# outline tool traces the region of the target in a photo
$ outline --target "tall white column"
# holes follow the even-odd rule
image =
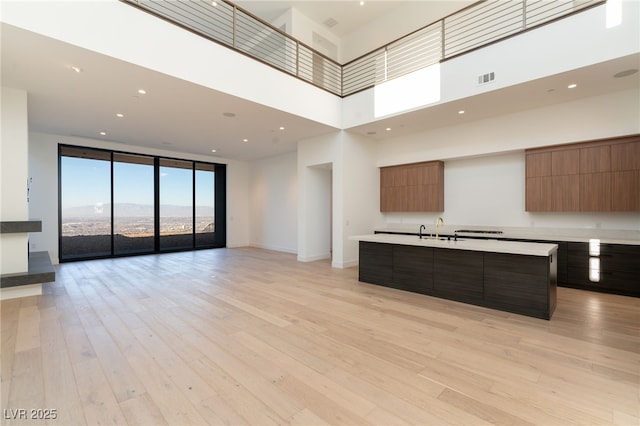
[[[27,186],[28,172],[28,130],[27,107],[27,95],[25,91],[11,88],[1,87],[1,128],[0,151],[0,221],[21,221],[28,220]],[[0,234],[0,270],[2,274],[27,272],[28,268],[28,255],[27,251],[28,233],[18,233],[16,234]]]

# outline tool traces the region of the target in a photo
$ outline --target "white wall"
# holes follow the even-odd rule
[[[401,37],[440,19],[475,2],[474,0],[461,0],[449,1],[419,1],[405,2],[403,6],[393,10],[342,37],[342,48],[340,58],[340,63],[345,63],[365,54]],[[366,3],[363,7],[367,7]]]
[[[381,220],[382,216],[379,212],[379,169],[375,166],[378,152],[376,142],[361,135],[345,132],[343,144],[343,163],[342,176],[343,194],[342,239],[343,253],[341,259],[334,259],[333,266],[338,267],[346,267],[358,265],[358,243],[348,240],[350,236],[370,233],[377,222]]]
[[[444,127],[387,140],[379,144],[378,166],[383,166],[433,160],[442,160],[510,151],[543,146],[640,133],[640,99],[636,90],[626,90],[541,108],[533,109],[448,127]]]
[[[599,6],[575,15],[444,62],[440,63],[439,101],[432,101],[432,93],[426,92],[424,96],[425,106],[411,107],[412,111],[426,108],[550,76],[638,53],[640,48],[640,2],[624,2],[622,25],[606,29],[606,7]],[[375,89],[370,89],[343,99],[343,128],[347,129],[375,121]],[[476,84],[478,76],[489,72],[495,72],[495,82],[483,85]],[[398,115],[410,110],[406,110],[388,115]],[[597,85],[599,81],[589,81],[588,84]],[[611,75],[600,77],[610,79]]]
[[[251,246],[292,253],[297,253],[298,197],[297,166],[297,152],[292,152],[281,155],[254,161],[250,165],[250,201],[249,216]]]
[[[509,227],[522,228],[552,228],[620,230],[629,230],[640,231],[640,213],[634,212],[549,213],[530,213],[525,211],[525,157],[522,151],[445,161],[445,211],[436,213],[386,213],[381,224],[414,224],[417,233],[418,224],[426,224],[428,231],[432,231],[436,218],[440,216],[444,218],[446,225]]]
[[[290,8],[281,16],[272,22],[273,25],[279,28],[284,24],[287,33],[297,40],[338,62],[341,40],[325,27],[315,22],[310,19],[296,8]],[[330,46],[324,46],[316,42],[315,34],[319,35],[331,44]]]
[[[95,1],[52,1],[46,2],[2,1],[2,21],[12,25],[134,64],[235,96],[335,127],[340,125],[340,98],[316,87],[246,56],[197,35],[117,0]]]
[[[375,142],[362,136],[341,132],[300,142],[298,148],[299,201],[298,208],[298,259],[304,261],[326,258],[327,238],[321,233],[326,231],[328,219],[326,207],[327,187],[331,182],[331,242],[332,266],[342,268],[357,264],[357,244],[347,239],[352,235],[370,233],[380,217],[378,212],[379,174],[375,163],[377,148]],[[328,174],[329,167],[331,171],[330,182]]]
[[[341,161],[340,154],[341,132],[330,134],[298,142],[297,166],[298,184],[298,261],[310,261],[327,258],[331,255],[335,258],[342,258],[342,249],[335,241],[341,241],[341,234],[339,230],[342,220],[336,216],[342,213],[342,190],[340,180],[336,178],[336,171],[339,171]],[[326,245],[327,237],[319,237],[319,233],[326,232],[326,222],[332,223],[332,249],[330,254]],[[326,210],[319,207],[318,203],[326,200],[327,192],[331,192],[332,217],[328,220]],[[319,170],[319,166],[331,169],[331,189],[326,188],[326,175]]]
[[[27,93],[23,90],[0,87],[1,101],[0,177],[0,221],[24,221],[29,219],[27,199],[28,159],[28,131],[27,108]],[[27,246],[28,242],[28,234],[24,233],[0,234],[0,270],[1,274],[26,272],[28,268]]]
[[[48,250],[54,264],[59,262],[58,243],[58,144],[65,144],[117,150],[128,152],[221,163],[227,165],[227,247],[249,246],[249,169],[246,162],[229,160],[211,156],[187,154],[172,151],[138,147],[115,142],[108,142],[91,139],[31,132],[29,136],[29,172],[33,180],[32,186],[33,190],[29,207],[30,216],[43,220],[43,228],[41,233],[33,233],[30,242],[32,250]]]
[[[443,216],[446,224],[555,228],[640,229],[640,213],[528,213],[524,211],[524,182],[525,170],[524,149],[531,147],[577,142],[609,137],[640,133],[640,102],[637,91],[622,91],[588,99],[498,117],[457,126],[437,129],[379,143],[378,165],[382,166],[440,159],[445,160],[445,213],[424,214],[388,213],[383,215],[382,223],[423,223],[432,224],[437,216]]]

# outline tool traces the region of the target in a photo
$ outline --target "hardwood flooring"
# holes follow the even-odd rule
[[[3,424],[102,425],[198,425],[202,424],[381,425],[507,424],[512,425],[638,425],[640,421],[640,299],[559,288],[557,309],[550,322],[362,283],[357,281],[357,268],[334,270],[327,261],[299,263],[293,255],[248,248],[214,250],[70,263],[58,266],[56,283],[45,284],[43,296],[2,301],[2,392]],[[47,413],[30,410],[55,410],[56,420],[32,419]]]

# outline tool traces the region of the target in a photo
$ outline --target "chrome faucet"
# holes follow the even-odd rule
[[[426,232],[426,228],[425,225],[421,225],[419,231],[419,239],[423,239],[422,238],[423,233],[422,235],[423,228]]]
[[[438,217],[436,221],[436,240],[440,239],[439,238],[439,228],[440,226],[444,226],[444,221],[442,217]]]

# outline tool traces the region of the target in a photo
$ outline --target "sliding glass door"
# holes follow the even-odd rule
[[[194,244],[193,223],[194,223],[193,206],[193,162],[167,159],[160,159],[160,206],[160,250],[169,250],[193,248]]]
[[[61,189],[60,222],[60,250],[65,258],[92,257],[111,255],[111,162],[110,153],[83,149],[67,150],[61,149],[60,175]]]
[[[207,247],[215,244],[215,165],[204,163],[195,163],[195,241],[196,247]]]
[[[114,205],[114,232],[113,249],[115,255],[142,253],[152,253],[155,249],[154,178],[154,157],[117,153],[113,153],[113,171],[114,183],[113,187]]]
[[[59,149],[60,181],[60,260],[68,260],[220,247],[226,246],[225,202],[226,169],[224,165],[119,152],[61,145]],[[216,211],[223,220],[216,222]]]

